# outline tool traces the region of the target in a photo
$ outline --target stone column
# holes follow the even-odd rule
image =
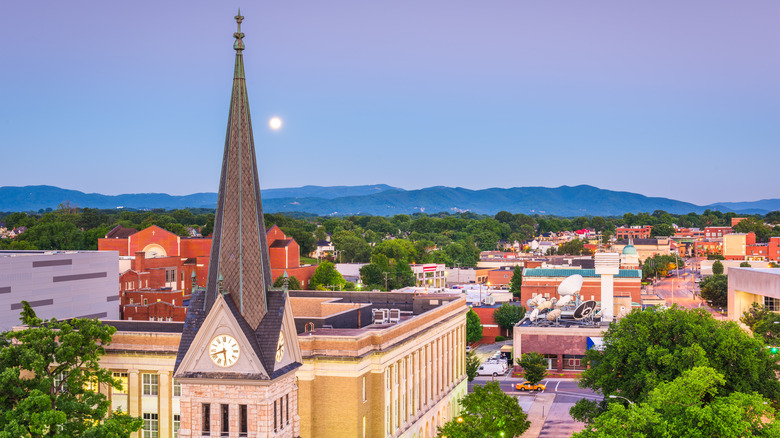
[[[158,374],[158,419],[159,437],[167,437],[172,436],[172,416],[171,412],[172,392],[172,380],[170,371],[160,371]]]
[[[128,414],[133,417],[141,417],[141,395],[142,387],[139,370],[128,370],[128,382],[127,386],[128,396]],[[131,434],[131,438],[138,438],[142,432],[135,432]]]

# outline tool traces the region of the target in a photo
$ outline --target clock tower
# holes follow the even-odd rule
[[[181,385],[181,409],[179,437],[298,437],[300,428],[297,404],[297,389],[294,372],[302,361],[287,290],[273,288],[263,215],[242,54],[244,47],[241,25],[243,18],[240,13],[235,17],[239,27],[234,34],[235,67],[213,235],[208,278],[205,290],[193,291],[175,365],[174,377]]]

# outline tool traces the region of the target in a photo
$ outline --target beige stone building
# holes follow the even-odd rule
[[[293,291],[290,297],[303,365],[276,386],[278,393],[267,385],[248,389],[246,378],[223,382],[210,392],[186,393],[188,386],[179,384],[172,376],[184,323],[139,321],[108,321],[119,330],[100,363],[126,383],[124,389],[107,391],[113,407],[145,419],[144,429],[133,438],[174,438],[188,416],[192,430],[200,431],[202,412],[193,412],[181,404],[183,394],[202,406],[206,400],[238,397],[247,403],[227,404],[228,430],[241,430],[241,405],[247,405],[246,421],[256,421],[259,415],[277,419],[277,432],[250,436],[284,436],[285,428],[292,432],[293,420],[300,421],[295,437],[434,437],[436,428],[460,413],[458,400],[466,394],[465,361],[465,316],[468,309],[462,295],[417,295],[410,293],[308,292]],[[267,413],[250,409],[250,397],[277,400],[281,394],[295,394],[278,402],[276,417],[271,403]],[[222,402],[210,407],[214,436],[221,436]],[[372,318],[372,314],[385,308],[399,310],[397,319]],[[298,391],[290,393],[287,389],[295,385]]]

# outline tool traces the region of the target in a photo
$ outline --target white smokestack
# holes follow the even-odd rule
[[[601,295],[602,321],[611,322],[614,316],[614,285],[613,276],[619,274],[620,262],[620,253],[597,253],[594,255],[595,265],[595,273],[601,276]]]

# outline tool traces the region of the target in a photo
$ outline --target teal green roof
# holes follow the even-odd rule
[[[528,268],[523,270],[523,277],[567,277],[578,274],[586,278],[591,278],[600,277],[595,273],[595,269],[560,269],[538,268]],[[617,278],[641,278],[641,271],[633,269],[620,269],[618,274],[613,277]]]
[[[622,252],[623,255],[638,255],[638,253],[634,245],[630,244],[625,246]]]

